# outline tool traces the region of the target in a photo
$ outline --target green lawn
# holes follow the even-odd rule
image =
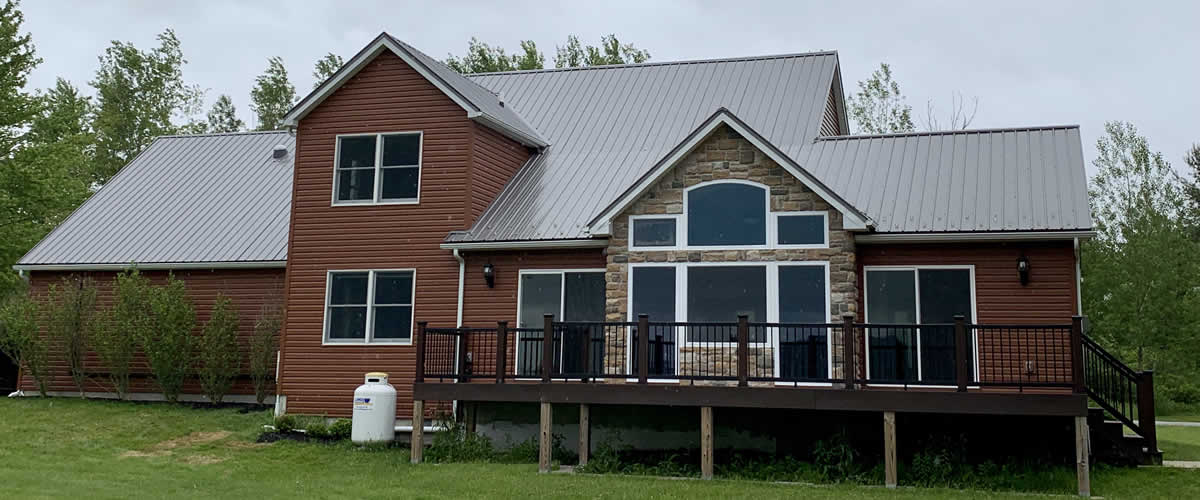
[[[198,410],[154,404],[26,398],[0,400],[0,498],[46,498],[69,497],[106,498],[218,497],[223,498],[480,498],[612,498],[637,497],[680,498],[711,497],[755,499],[804,496],[810,498],[964,498],[1029,496],[975,491],[903,488],[895,492],[881,488],[848,485],[824,486],[717,480],[710,481],[556,474],[537,475],[535,465],[436,464],[409,465],[407,449],[362,450],[349,445],[329,445],[282,442],[269,445],[252,444],[258,429],[267,419],[267,414],[240,415],[234,410]],[[1094,470],[1093,492],[1109,498],[1200,498],[1200,472],[1168,469],[1103,469]],[[1074,484],[1063,484],[1063,493],[1073,492]]]
[[[1157,434],[1159,449],[1163,451],[1165,460],[1200,461],[1200,427],[1157,426]]]

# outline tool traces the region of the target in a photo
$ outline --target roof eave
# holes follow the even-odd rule
[[[914,243],[975,242],[1034,241],[1070,241],[1076,239],[1090,239],[1096,237],[1096,231],[1089,229],[1077,230],[1050,230],[959,232],[915,233],[875,233],[859,234],[855,236],[855,242],[861,244]]]
[[[286,267],[287,260],[274,260],[270,261],[235,261],[213,262],[178,262],[144,263],[37,263],[16,264],[11,267],[15,270],[22,271],[121,271],[129,269],[150,270],[197,270],[220,269],[277,269]]]

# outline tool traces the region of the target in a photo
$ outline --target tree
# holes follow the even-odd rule
[[[8,158],[23,139],[25,130],[36,112],[36,98],[25,90],[29,74],[42,60],[37,57],[30,33],[21,33],[24,18],[17,1],[6,0],[0,11],[0,158]]]
[[[282,328],[283,312],[281,301],[277,299],[265,301],[255,323],[250,345],[250,353],[249,368],[255,391],[257,404],[262,404],[267,397],[274,374],[278,345],[278,336]]]
[[[296,96],[295,88],[288,79],[287,71],[280,57],[273,57],[269,59],[268,67],[264,73],[256,78],[256,85],[251,91],[251,108],[256,114],[258,124],[256,130],[276,130],[281,124],[283,118],[295,102]]]
[[[229,133],[241,131],[244,127],[243,121],[238,118],[236,114],[236,109],[230,97],[225,94],[223,94],[218,97],[213,106],[207,115],[207,131],[214,133]]]
[[[1185,215],[1193,239],[1200,241],[1200,144],[1194,144],[1184,156],[1185,165],[1188,165],[1188,177],[1182,180],[1186,202]]]
[[[1092,334],[1134,361],[1137,368],[1164,369],[1165,377],[1178,376],[1184,363],[1195,364],[1197,349],[1195,329],[1200,322],[1200,300],[1195,284],[1200,278],[1200,262],[1194,258],[1200,248],[1185,229],[1180,216],[1183,206],[1181,187],[1168,162],[1149,148],[1147,140],[1130,123],[1110,122],[1106,124],[1106,135],[1097,141],[1097,157],[1092,164],[1098,169],[1090,188],[1092,211],[1098,235],[1083,246],[1084,308],[1091,316]]]
[[[219,405],[232,386],[233,381],[239,372],[238,326],[239,320],[237,311],[229,297],[220,293],[216,297],[209,321],[205,325],[198,343],[199,362],[197,370],[201,388],[212,404]]]
[[[316,62],[314,68],[312,75],[315,81],[313,87],[314,89],[318,87],[337,72],[344,64],[343,58],[333,53],[328,53]]]
[[[530,40],[520,40],[520,53],[508,55],[503,48],[489,45],[471,37],[466,55],[460,58],[450,54],[445,62],[453,69],[464,74],[504,71],[544,69],[545,57],[538,49],[535,42]],[[600,46],[584,46],[575,35],[569,36],[564,47],[556,47],[555,66],[558,68],[640,63],[648,61],[651,55],[648,51],[636,48],[631,44],[621,44],[614,35],[608,35],[602,38]]]
[[[927,101],[926,112],[926,130],[930,131],[953,130],[966,130],[974,120],[978,109],[979,97],[971,97],[970,111],[967,107],[967,101],[961,93],[956,92],[951,95],[951,106],[950,113],[945,123],[937,118],[934,104],[932,100]]]
[[[48,349],[44,338],[40,335],[38,325],[39,311],[38,304],[26,293],[18,293],[10,296],[0,304],[0,350],[24,370],[24,374],[33,378],[41,396],[46,397],[49,382]]]
[[[867,80],[858,82],[859,91],[849,98],[847,104],[850,116],[855,121],[859,134],[878,134],[908,132],[915,130],[911,116],[911,106],[907,105],[897,82],[893,80],[890,65],[881,62],[879,69],[875,70]]]
[[[50,285],[47,298],[47,333],[64,355],[68,370],[81,397],[85,397],[85,384],[88,376],[85,365],[85,360],[91,346],[96,302],[96,288],[93,280],[89,278],[72,278],[64,277],[59,283]]]
[[[143,340],[152,336],[154,326],[151,303],[152,287],[147,279],[136,268],[118,273],[113,282],[111,306],[98,313],[93,343],[97,353],[109,371],[109,378],[119,399],[125,399],[129,392],[129,383],[133,360],[139,345]]]
[[[150,307],[153,320],[152,328],[141,340],[141,345],[155,379],[167,401],[172,403],[177,402],[187,376],[191,372],[192,340],[192,331],[195,325],[195,312],[190,300],[187,296],[185,283],[175,278],[172,273],[164,286],[152,287],[150,294]]]
[[[186,64],[179,40],[170,28],[157,36],[159,46],[149,51],[142,51],[130,43],[114,41],[99,59],[100,66],[91,84],[95,89],[97,108],[93,124],[97,137],[95,181],[102,184],[136,156],[158,136],[177,133],[180,129],[172,119],[185,120],[199,111],[204,93],[197,86],[185,84],[181,68]]]

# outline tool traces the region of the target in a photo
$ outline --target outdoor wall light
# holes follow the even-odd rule
[[[1019,274],[1020,282],[1022,286],[1027,285],[1029,281],[1030,261],[1026,256],[1022,255],[1017,259],[1017,270]]]
[[[488,288],[494,288],[495,277],[493,264],[489,262],[483,266],[483,274]]]

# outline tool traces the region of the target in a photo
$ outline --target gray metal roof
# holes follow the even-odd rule
[[[1039,128],[998,129],[863,136],[820,137],[797,157],[798,164],[875,221],[876,232],[933,232],[1063,230],[1088,229],[1092,227],[1078,126],[1054,126]]]
[[[491,241],[586,238],[586,224],[720,107],[725,107],[786,154],[796,155],[817,136],[827,97],[837,66],[837,55],[832,52],[729,59],[609,66],[560,70],[542,70],[474,75],[470,79],[504,96],[505,103],[543,134],[551,146],[524,166],[469,232],[452,234],[448,241]]]
[[[246,133],[159,137],[18,262],[18,266],[55,264],[204,263],[283,261],[286,257],[295,138],[284,132]],[[281,159],[272,159],[272,149],[277,145],[284,145],[289,153]]]

